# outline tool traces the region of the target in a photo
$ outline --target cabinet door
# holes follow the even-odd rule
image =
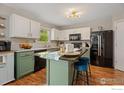
[[[19,78],[23,76],[28,74],[29,73],[33,72],[34,70],[34,57],[33,52],[20,52],[22,53],[17,53],[16,64],[16,78]]]
[[[14,80],[14,53],[10,53],[8,54],[7,55],[7,81],[9,82],[13,80]]]
[[[81,39],[84,40],[90,40],[90,27],[84,27],[86,28],[82,28],[81,31]]]
[[[12,16],[11,14],[10,23],[10,28],[11,28],[10,32],[10,36],[13,37],[22,37],[27,38],[29,36],[30,28],[30,20],[21,16],[14,14]]]
[[[31,72],[33,72],[34,68],[34,63],[32,62],[33,58],[32,57],[28,57],[27,56],[23,57],[21,64],[20,62],[20,68],[19,66],[20,70],[20,75],[22,76],[27,74]]]
[[[47,84],[52,85],[68,85],[69,81],[68,73],[69,75],[68,70],[68,62],[58,62],[54,60],[50,60],[50,61],[49,65],[50,63],[49,68],[50,66],[49,71],[50,71],[49,74],[49,83]]]
[[[52,29],[51,32],[51,40],[59,40],[59,31],[56,29]]]
[[[31,34],[32,36],[30,37],[35,38],[39,38],[40,36],[40,23],[32,20],[30,21],[31,23]]]
[[[53,29],[52,28],[50,33],[51,33],[50,39],[51,37],[51,40],[54,40],[55,38],[55,30]]]
[[[65,38],[64,33],[63,31],[60,31],[56,34],[58,34],[58,40],[64,40],[64,36]]]
[[[81,40],[90,40],[90,27],[84,27],[82,28],[72,29],[72,33],[74,34],[81,33]]]
[[[0,85],[7,83],[7,69],[6,71],[7,68],[5,64],[0,64]]]
[[[67,30],[63,30],[59,31],[58,37],[59,35],[59,40],[69,40],[69,31]]]
[[[67,30],[63,31],[63,34],[64,40],[69,40],[69,33],[71,33]]]

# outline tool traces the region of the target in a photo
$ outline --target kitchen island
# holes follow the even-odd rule
[[[76,58],[63,58],[61,54],[60,55],[59,51],[51,52],[46,51],[48,52],[43,52],[36,54],[38,55],[42,58],[48,59],[47,60],[46,72],[47,82],[46,81],[47,85],[70,85],[72,84],[72,80],[74,68],[74,62],[77,62]]]

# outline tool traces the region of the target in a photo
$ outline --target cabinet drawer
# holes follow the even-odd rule
[[[17,53],[18,56],[23,57],[29,56],[33,56],[34,52],[33,51],[29,51],[27,52],[23,52]]]

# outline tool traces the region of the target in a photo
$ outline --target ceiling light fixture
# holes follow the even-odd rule
[[[82,14],[83,13],[74,8],[71,8],[71,10],[70,8],[68,12],[66,12],[66,17],[69,18],[80,18],[80,17]]]

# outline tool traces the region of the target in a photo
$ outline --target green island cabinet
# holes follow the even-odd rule
[[[16,52],[15,55],[15,78],[18,79],[28,74],[33,72],[34,70],[34,52],[32,51],[26,51],[22,52]]]
[[[74,68],[72,67],[74,67],[73,64],[74,66],[73,62],[66,61],[62,60],[57,60],[59,61],[53,60],[51,59],[50,61],[48,58],[47,63],[47,85],[71,85],[72,84],[72,80]]]
[[[73,74],[74,70],[74,65],[75,61],[62,60],[54,58],[57,56],[56,53],[57,52],[53,52],[51,56],[49,57],[51,58],[47,57],[46,56],[47,60],[47,64],[46,68],[47,67],[46,71],[47,75],[47,85],[72,85]],[[90,57],[90,49],[88,49],[88,51],[81,57]],[[48,55],[50,54],[49,52]],[[53,56],[54,55],[56,56]]]

